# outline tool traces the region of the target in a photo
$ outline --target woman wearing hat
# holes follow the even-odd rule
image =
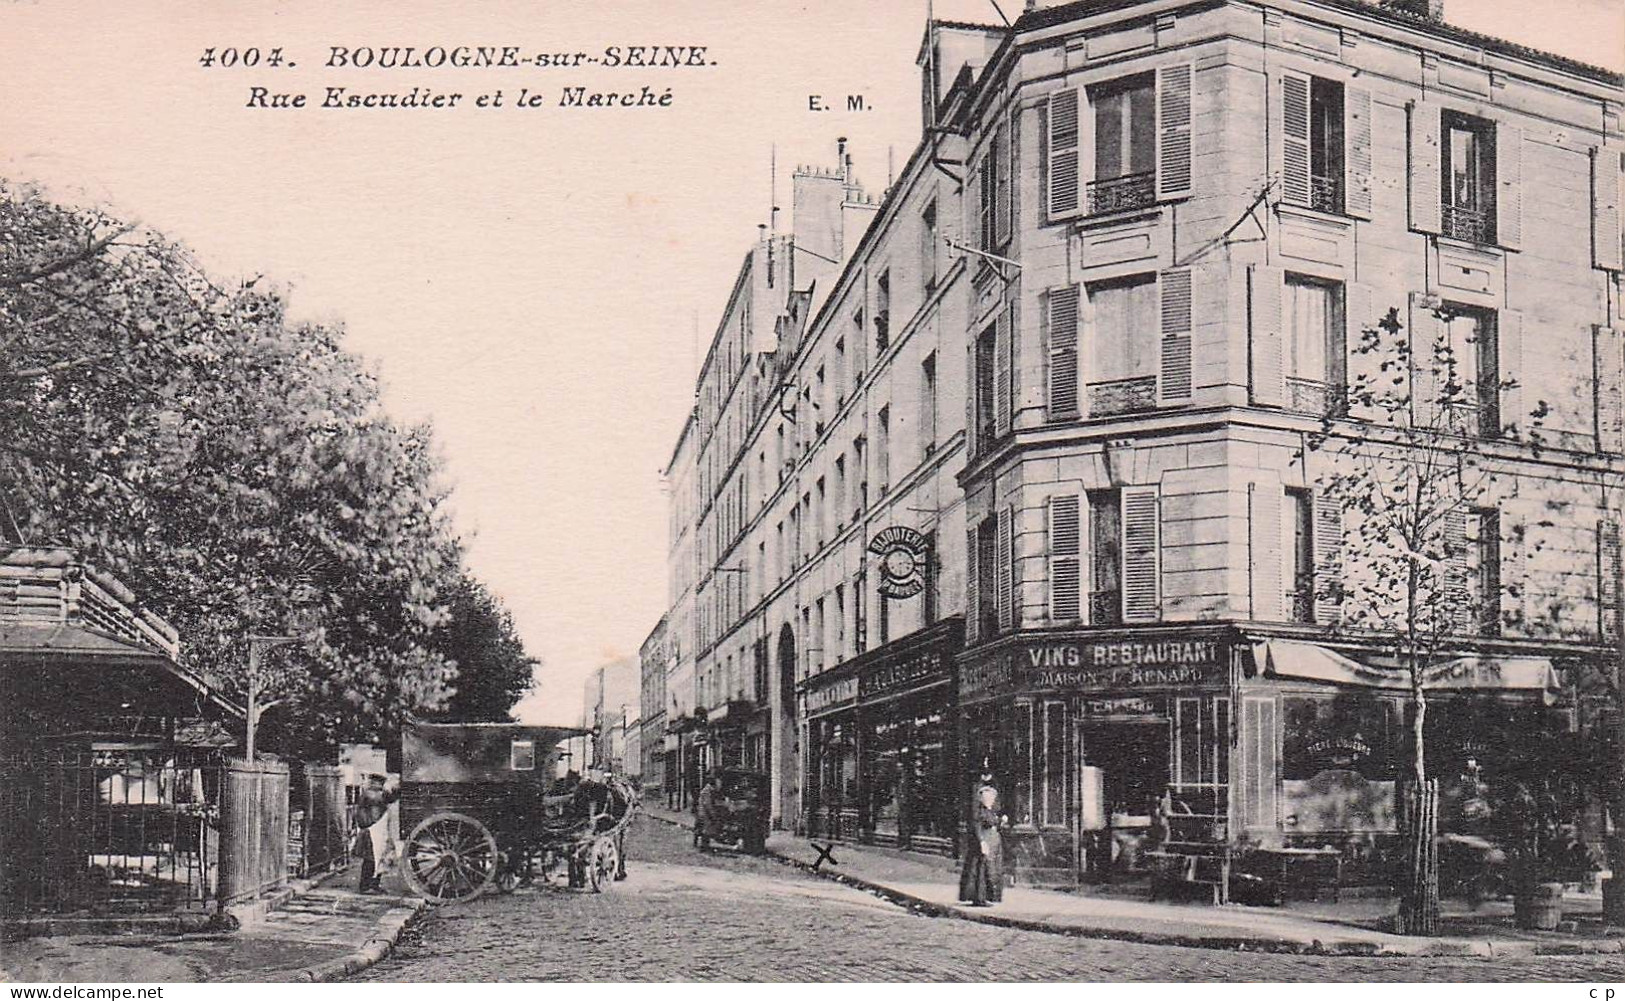
[[[967,847],[960,881],[959,900],[974,906],[985,906],[1002,899],[1003,876],[1002,871],[1002,842],[999,831],[1006,820],[999,812],[999,798],[990,773],[984,772],[974,795],[971,820],[972,839]]]

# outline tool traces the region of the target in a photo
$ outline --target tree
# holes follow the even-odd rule
[[[1346,399],[1347,412],[1365,422],[1354,427],[1329,415],[1306,446],[1318,459],[1317,488],[1340,502],[1344,515],[1340,572],[1325,574],[1317,598],[1339,606],[1339,629],[1362,634],[1386,646],[1405,671],[1409,689],[1410,773],[1401,812],[1401,841],[1405,862],[1398,923],[1402,934],[1435,934],[1438,920],[1437,785],[1427,772],[1425,739],[1430,675],[1444,649],[1474,632],[1499,610],[1499,582],[1475,589],[1470,564],[1476,542],[1470,519],[1490,490],[1500,470],[1482,448],[1481,429],[1500,431],[1497,403],[1511,381],[1479,384],[1467,353],[1480,349],[1472,339],[1453,337],[1450,313],[1436,304],[1421,301],[1412,312],[1435,321],[1436,335],[1407,334],[1395,308],[1365,331],[1351,351],[1352,372]]]
[[[454,691],[438,718],[450,721],[510,721],[512,708],[530,689],[538,660],[527,655],[515,629],[510,611],[482,582],[465,572],[449,593],[449,618],[434,634],[434,649],[455,665]]]
[[[434,643],[462,569],[429,427],[396,425],[382,410],[376,378],[341,347],[342,330],[287,321],[283,298],[253,280],[225,289],[213,282],[182,247],[97,212],[71,211],[0,180],[0,477],[7,518],[24,538],[70,544],[111,569],[183,632],[186,663],[240,698],[246,690],[249,634],[297,634],[302,644],[265,653],[266,701],[276,705],[265,732],[286,750],[317,752],[343,740],[378,739],[409,713],[439,711],[450,697],[454,666]]]

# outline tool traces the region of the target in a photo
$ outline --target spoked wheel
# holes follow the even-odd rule
[[[588,866],[589,885],[594,893],[602,893],[612,887],[618,862],[618,855],[613,839],[605,838],[597,841],[591,850]]]
[[[461,813],[444,812],[432,815],[419,824],[408,840],[404,853],[403,875],[411,888],[434,905],[473,898],[493,882],[502,866],[502,858],[492,834],[482,823]]]

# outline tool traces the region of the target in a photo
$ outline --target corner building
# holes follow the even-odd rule
[[[1493,770],[1497,751],[1536,727],[1576,725],[1559,692],[1590,669],[1618,612],[1618,514],[1604,509],[1596,484],[1621,469],[1620,80],[1614,74],[1452,28],[1424,3],[1100,1],[1028,7],[957,105],[927,108],[927,123],[966,136],[966,239],[998,258],[970,258],[962,283],[969,396],[962,485],[966,502],[966,643],[956,683],[966,767],[994,772],[1011,817],[1015,869],[1024,879],[1061,883],[1130,867],[1145,848],[1304,847],[1340,857],[1344,881],[1383,877],[1395,834],[1396,782],[1406,772],[1406,674],[1390,653],[1394,638],[1335,628],[1339,611],[1315,586],[1336,571],[1350,512],[1319,488],[1329,460],[1304,445],[1330,414],[1340,434],[1366,439],[1365,415],[1340,405],[1363,361],[1351,347],[1392,308],[1420,345],[1437,336],[1441,304],[1481,389],[1476,416],[1456,429],[1501,471],[1483,507],[1461,514],[1453,567],[1491,610],[1459,630],[1430,689],[1429,768],[1448,784],[1469,759]],[[1545,401],[1540,450],[1508,429]]]

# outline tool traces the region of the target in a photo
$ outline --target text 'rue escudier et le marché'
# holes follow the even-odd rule
[[[250,84],[244,106],[253,109],[282,110],[314,108],[344,110],[371,109],[417,109],[448,110],[469,106],[482,109],[559,107],[604,108],[670,108],[676,99],[672,87],[638,83],[632,86],[601,87],[570,83],[553,89],[525,85],[468,92],[419,84],[391,89],[375,89],[348,83],[324,85],[314,90],[283,89],[270,82]],[[717,66],[705,45],[610,45],[598,51],[539,52],[520,46],[329,46],[322,69],[352,72],[557,69],[652,70],[697,69]],[[293,53],[280,47],[207,47],[198,61],[206,69],[291,70],[299,65]]]

